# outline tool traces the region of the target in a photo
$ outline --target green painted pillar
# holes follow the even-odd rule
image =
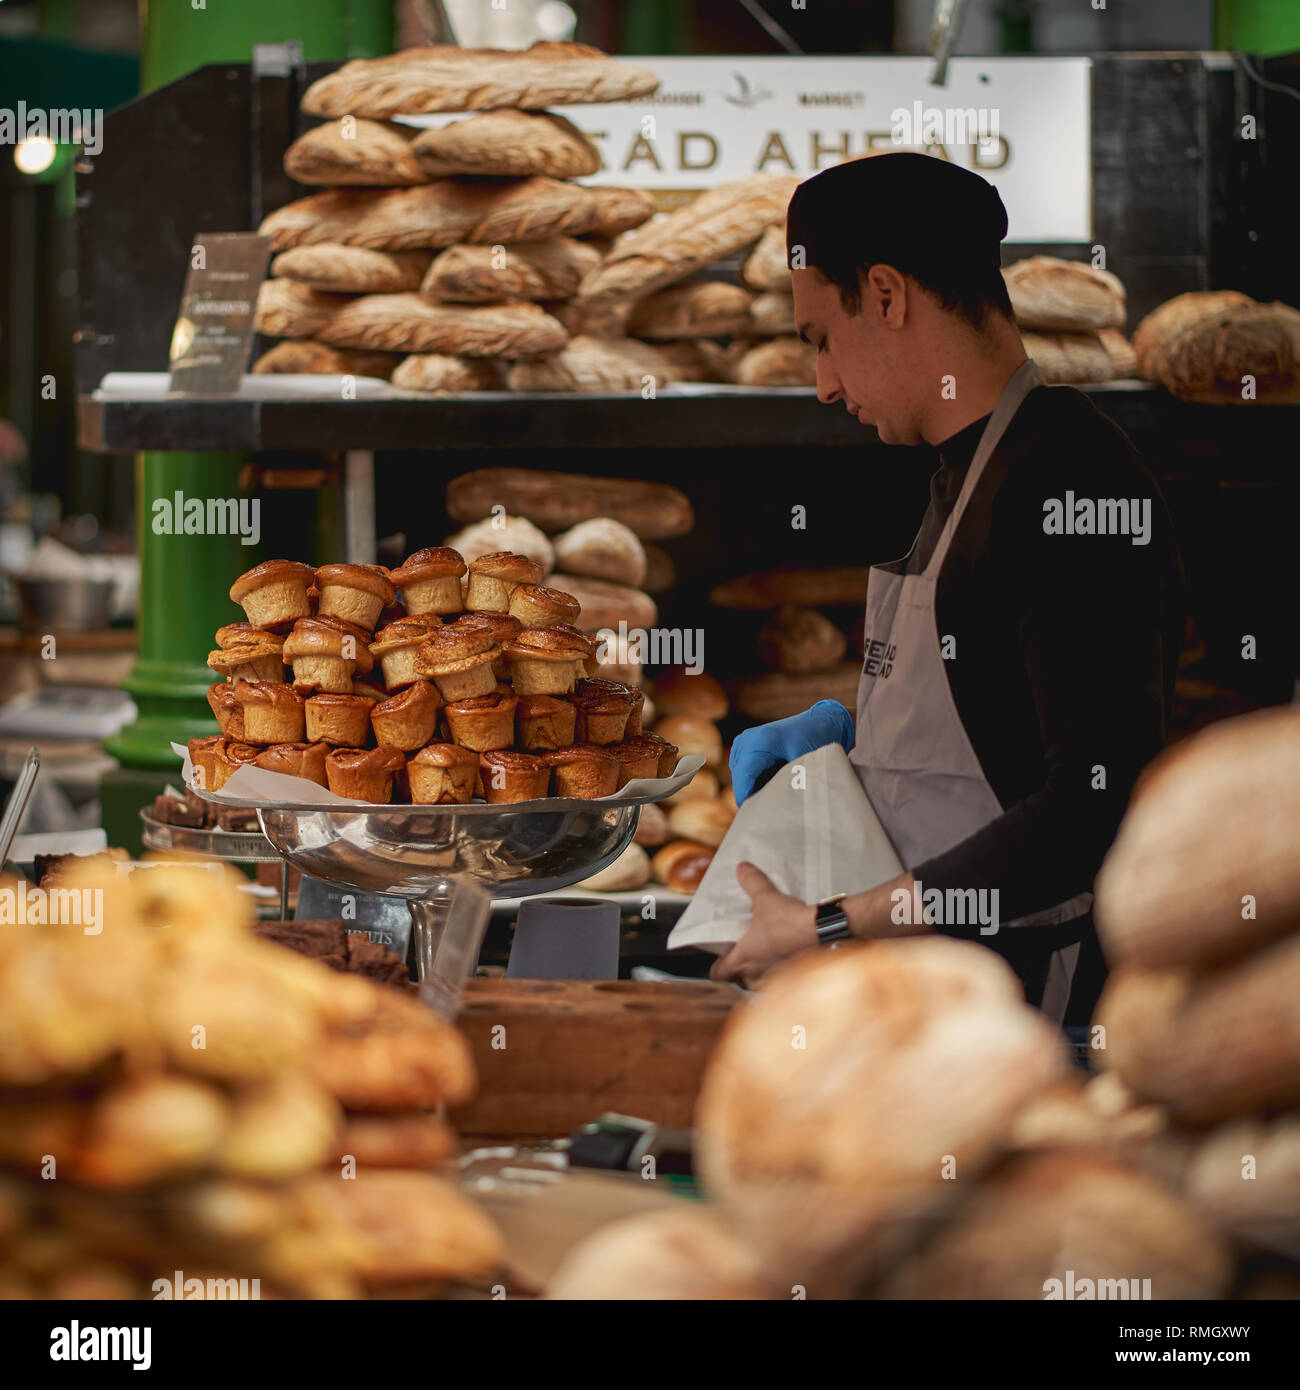
[[[125,684],[140,709],[137,721],[104,744],[122,767],[106,778],[101,793],[104,821],[111,843],[139,848],[138,808],[150,801],[178,765],[169,744],[213,732],[214,727],[204,694],[214,677],[205,664],[216,627],[241,616],[226,596],[230,581],[264,557],[235,536],[167,535],[152,530],[155,499],[237,498],[244,457],[238,454],[144,453],[137,466],[137,519],[141,574],[138,657]],[[307,60],[343,59],[391,52],[393,41],[393,0],[142,0],[141,90],[149,91],[207,63],[249,61],[254,44],[301,40]]]
[[[1219,49],[1233,49],[1268,56],[1300,50],[1300,5],[1291,0],[1217,0],[1215,44]]]

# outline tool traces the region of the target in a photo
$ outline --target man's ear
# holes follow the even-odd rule
[[[870,267],[865,276],[864,310],[869,311],[883,326],[893,329],[901,329],[905,324],[908,304],[907,295],[907,284],[904,276],[893,267],[886,264],[875,264]]]

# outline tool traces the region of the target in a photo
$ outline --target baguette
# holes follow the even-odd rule
[[[339,311],[354,301],[349,297],[320,292],[291,280],[274,278],[263,281],[259,288],[254,320],[256,331],[273,337],[292,338],[316,338]]]
[[[762,291],[772,291],[791,292],[792,274],[788,260],[785,231],[783,226],[772,226],[766,229],[743,267],[743,278],[752,288]]]
[[[650,219],[655,209],[653,199],[642,190],[609,186],[601,186],[589,189],[596,203],[595,218],[585,234],[594,238],[609,239],[640,226]]]
[[[369,295],[354,299],[335,312],[313,335],[335,346],[369,348],[473,357],[520,357],[557,351],[568,338],[562,326],[536,305],[522,301],[486,306],[454,306],[437,304],[417,294]]]
[[[756,335],[790,336],[795,334],[796,325],[793,294],[789,292],[766,292],[756,296],[751,305],[749,331]]]
[[[418,289],[432,259],[428,251],[387,252],[346,245],[326,243],[293,248],[276,255],[270,266],[270,275],[297,281],[326,292],[355,294],[378,293],[395,293]]]
[[[733,373],[735,384],[751,386],[792,387],[816,386],[817,361],[815,349],[795,337],[779,337],[748,349],[734,365]]]
[[[733,705],[740,713],[765,722],[804,712],[819,699],[836,699],[852,713],[856,710],[857,692],[861,671],[860,663],[849,661],[840,663],[828,671],[805,674],[772,673],[738,680],[729,686]]]
[[[658,483],[536,470],[497,467],[474,470],[451,480],[446,491],[448,516],[461,524],[488,517],[499,503],[510,513],[526,516],[545,531],[557,532],[595,516],[610,516],[625,523],[642,539],[663,539],[688,533],[694,526],[694,514],[689,499],[677,489]]]
[[[353,60],[312,84],[302,98],[302,111],[319,116],[355,115],[381,119],[396,115],[512,107],[537,110],[552,105],[622,101],[654,93],[660,81],[652,71],[619,63],[597,49],[578,43],[536,42],[524,50],[465,49],[447,44],[413,48],[379,58]]]
[[[750,294],[741,287],[722,281],[693,281],[655,292],[636,304],[628,319],[628,333],[636,337],[658,339],[708,338],[744,332],[750,327]]]
[[[869,571],[866,567],[829,566],[813,568],[791,567],[753,572],[721,583],[710,592],[709,602],[720,607],[757,611],[792,604],[810,607],[850,604],[860,607],[864,605]]]
[[[376,121],[348,119],[327,123],[309,130],[290,145],[284,156],[284,171],[297,182],[312,185],[407,186],[427,182],[428,175],[421,169],[412,148],[411,128]]]
[[[392,374],[392,384],[402,389],[437,394],[501,389],[500,363],[492,358],[473,358],[429,353],[408,355]]]
[[[598,392],[638,390],[680,380],[700,379],[703,371],[696,356],[684,356],[677,345],[671,351],[630,338],[602,339],[581,335],[574,338],[557,354],[517,364],[507,375],[507,389],[521,392],[542,391]]]
[[[258,358],[250,370],[255,374],[318,374],[364,376],[389,380],[401,359],[397,353],[341,349],[307,339],[280,342]]]
[[[421,292],[442,302],[490,303],[506,299],[534,300],[566,299],[574,294],[584,275],[601,259],[597,250],[570,237],[555,238],[500,247],[457,245],[441,252],[428,268]]]
[[[523,179],[488,179],[472,182],[444,180],[404,189],[331,189],[292,202],[266,216],[258,231],[271,238],[274,252],[297,246],[333,242],[384,250],[440,248],[459,243],[489,244],[537,240],[589,230],[597,213],[596,199],[579,185],[539,177]]]
[[[584,177],[598,172],[602,164],[596,145],[566,118],[549,112],[531,112],[515,109],[490,110],[416,135],[410,150],[426,178],[454,175],[545,176],[560,179]]]

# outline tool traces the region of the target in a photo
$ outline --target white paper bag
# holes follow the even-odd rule
[[[722,954],[743,935],[750,923],[752,903],[736,879],[737,864],[749,860],[765,872],[779,890],[811,903],[837,892],[856,893],[873,887],[901,873],[902,866],[867,798],[842,746],[833,742],[783,767],[765,787],[745,800],[723,839],[691,902],[669,935],[668,948],[692,946]]]

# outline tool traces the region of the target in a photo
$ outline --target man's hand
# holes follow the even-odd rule
[[[753,910],[751,926],[728,953],[716,960],[709,977],[716,981],[729,981],[750,988],[774,965],[801,951],[817,945],[814,907],[778,890],[765,873],[752,863],[742,862],[737,867],[737,880],[751,899]]]

